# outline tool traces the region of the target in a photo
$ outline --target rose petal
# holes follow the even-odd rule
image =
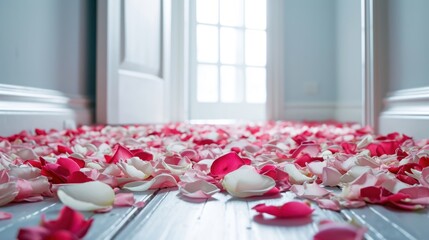
[[[305,182],[311,182],[315,179],[309,177],[305,175],[300,171],[297,168],[294,163],[289,163],[284,166],[284,171],[289,174],[289,179],[292,184],[302,184]]]
[[[119,193],[115,195],[114,204],[112,205],[117,206],[133,206],[135,203],[134,194],[132,193]]]
[[[125,161],[132,157],[133,157],[133,155],[128,149],[124,147],[119,144],[117,144],[116,146],[115,144],[116,150],[112,157],[107,161],[105,162],[110,163],[117,163],[122,160]]]
[[[6,170],[1,170],[0,173],[0,206],[1,206],[5,205],[14,200],[14,198],[18,195],[19,191],[17,184],[15,181],[10,181],[9,176]]]
[[[339,202],[337,200],[329,199],[315,199],[315,200],[320,208],[327,209],[334,211],[340,211],[341,209]]]
[[[220,191],[220,189],[215,185],[210,183],[203,180],[199,180],[191,183],[187,183],[179,189],[181,193],[185,196],[192,198],[209,198],[214,194]]]
[[[60,230],[65,230],[70,233],[74,236],[78,238],[83,238],[86,234],[90,227],[94,219],[85,220],[83,214],[68,207],[63,207],[60,212],[58,218],[55,220],[50,220],[48,221],[42,216],[41,226],[53,232]]]
[[[180,155],[177,155],[173,156],[168,156],[164,159],[162,161],[162,165],[172,173],[172,174],[177,175],[181,175],[187,171],[188,169],[192,167],[192,163],[191,162],[188,158],[184,157],[181,157]]]
[[[298,218],[307,217],[311,215],[314,210],[307,204],[302,202],[291,201],[293,202],[288,202],[280,206],[267,205],[263,204],[259,204],[251,208],[255,210],[259,213],[266,213],[274,216],[280,218]]]
[[[137,201],[139,202],[135,202],[133,206],[137,208],[141,208],[145,206],[147,204],[143,201]]]
[[[341,173],[336,169],[332,167],[325,167],[323,168],[322,177],[322,184],[326,186],[336,186],[340,183]]]
[[[312,174],[316,175],[320,178],[322,178],[323,173],[323,169],[327,166],[326,162],[316,161],[308,163],[307,167],[308,169]]]
[[[143,179],[141,180],[148,178],[153,172],[153,168],[150,162],[144,161],[143,161],[139,158],[135,157],[131,157],[127,162],[123,161],[119,161],[118,165],[124,173],[127,176],[132,178]]]
[[[372,170],[370,167],[366,166],[353,166],[340,178],[340,182],[345,183],[351,182],[363,174]]]
[[[275,181],[271,178],[264,175],[258,174],[254,168],[248,165],[244,165],[238,169],[225,175],[222,184],[226,191],[230,194],[235,197],[242,197],[259,196],[264,194],[272,189],[275,185]]]
[[[0,220],[7,220],[12,218],[13,216],[11,213],[0,211]]]
[[[235,170],[239,168],[245,164],[243,160],[234,152],[230,152],[226,154],[221,156],[215,160],[212,164],[210,168],[210,171],[211,175],[218,177],[222,177]]]
[[[297,196],[313,200],[317,198],[321,198],[331,193],[325,189],[321,187],[316,183],[315,182],[313,183],[305,183],[302,185],[293,185],[290,190],[296,194]]]
[[[312,239],[317,240],[331,240],[335,239],[350,240],[362,240],[367,229],[363,227],[359,227],[343,222],[339,222],[323,221],[319,227],[319,230]]]
[[[89,182],[77,184],[72,184],[66,185],[59,187],[57,194],[62,203],[76,210],[85,211],[91,211],[99,209],[107,208],[112,206],[114,202],[115,196],[113,189],[108,185],[99,181],[92,181],[94,182]]]
[[[163,173],[161,174],[156,176],[152,179],[148,181],[136,181],[128,183],[123,186],[123,188],[132,191],[145,191],[149,189],[153,189],[164,188],[173,187],[177,186],[177,182],[175,178],[172,175]]]

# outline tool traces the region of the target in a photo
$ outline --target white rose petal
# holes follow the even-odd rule
[[[275,186],[275,181],[271,178],[261,174],[257,173],[253,167],[245,165],[238,169],[227,174],[223,179],[222,184],[228,193],[235,197],[242,197],[259,196],[264,194],[270,190]]]
[[[305,182],[311,182],[315,179],[309,177],[305,175],[299,170],[297,168],[294,163],[289,163],[284,166],[284,171],[288,173],[289,175],[289,179],[292,184],[302,184]]]
[[[88,182],[77,184],[72,184],[66,185],[59,187],[57,195],[63,204],[72,208],[76,210],[83,211],[92,211],[107,208],[112,206],[115,198],[115,194],[112,188],[108,185],[104,183],[97,181]]]

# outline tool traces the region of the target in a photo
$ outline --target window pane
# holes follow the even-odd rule
[[[218,31],[217,27],[210,26],[198,24],[197,27],[197,57],[198,61],[216,63],[218,60]]]
[[[222,66],[221,69],[221,101],[224,102],[241,102],[243,99],[243,93],[242,74],[239,68],[234,67],[230,66]]]
[[[217,66],[211,65],[206,65],[200,64],[198,65],[197,76],[197,101],[200,102],[217,102],[218,100],[218,73]]]
[[[253,103],[264,103],[266,100],[266,69],[264,68],[247,68],[246,71],[246,102]]]
[[[196,14],[197,22],[202,23],[217,24],[218,22],[218,0],[197,0],[196,3]]]
[[[247,28],[264,29],[266,29],[266,4],[267,6],[266,0],[246,0],[245,3],[245,24]]]
[[[220,22],[222,25],[235,26],[242,26],[243,24],[243,0],[220,0]]]
[[[242,63],[243,50],[242,37],[242,30],[239,30],[232,28],[221,27],[220,32],[220,53],[221,63],[232,64],[237,64]]]
[[[245,63],[249,65],[264,66],[265,66],[266,62],[266,35],[265,31],[249,30],[247,30],[245,34]]]

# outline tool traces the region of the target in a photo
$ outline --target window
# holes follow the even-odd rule
[[[266,0],[193,0],[191,7],[191,22],[190,31],[191,52],[190,59],[191,91],[190,105],[191,119],[244,119],[259,120],[265,118],[266,84],[266,61],[267,57],[266,36]]]

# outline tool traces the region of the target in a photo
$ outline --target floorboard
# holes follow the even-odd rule
[[[400,211],[382,206],[376,205],[355,209],[348,209],[337,212],[321,209],[315,204],[311,205],[315,210],[311,218],[305,219],[278,219],[256,213],[252,207],[260,203],[279,205],[292,200],[297,200],[292,192],[283,193],[280,197],[262,198],[257,197],[241,199],[234,198],[225,193],[217,193],[210,199],[197,200],[184,197],[175,189],[149,190],[142,193],[135,193],[136,201],[145,201],[146,205],[142,208],[130,207],[115,208],[110,212],[102,214],[85,213],[85,216],[94,218],[94,224],[84,239],[203,239],[207,240],[214,239],[288,239],[292,240],[312,239],[318,228],[317,224],[322,220],[329,219],[336,221],[351,220],[369,228],[365,238],[369,240],[374,239],[399,240],[408,239],[413,240],[426,239],[429,234],[429,229],[427,225],[429,214],[427,210],[412,212]],[[43,202],[11,204],[1,208],[2,211],[10,212],[14,215],[13,219],[0,221],[0,233],[1,239],[14,239],[20,227],[38,225],[42,213],[49,219],[56,218],[63,204],[54,199],[47,199]]]

